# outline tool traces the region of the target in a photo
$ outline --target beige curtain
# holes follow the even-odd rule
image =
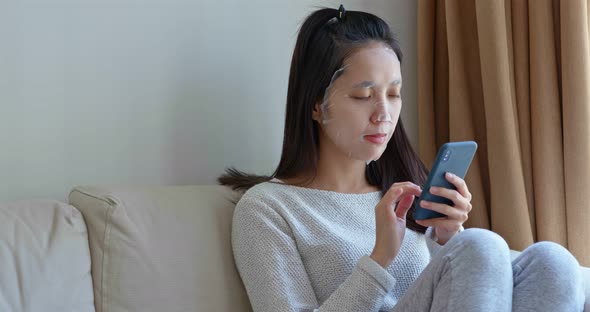
[[[522,250],[534,242],[548,240],[556,242],[568,248],[584,266],[590,265],[590,78],[589,4],[587,0],[418,0],[418,53],[419,151],[427,166],[431,164],[439,147],[447,141],[474,140],[479,144],[478,152],[467,175],[466,180],[474,196],[472,201],[474,208],[465,227],[488,228],[503,236],[513,249]]]

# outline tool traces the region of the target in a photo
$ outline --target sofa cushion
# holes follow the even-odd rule
[[[27,200],[10,203],[0,203],[0,311],[94,311],[92,284],[90,269],[90,258],[86,228],[81,213],[70,205],[53,200]]]
[[[251,311],[248,300],[233,261],[230,238],[232,214],[239,195],[224,187],[211,185],[207,186],[163,186],[129,188],[75,187],[70,194],[69,201],[83,213],[88,227],[96,305],[97,312],[132,311]]]

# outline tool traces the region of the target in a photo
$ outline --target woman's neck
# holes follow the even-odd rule
[[[380,191],[378,187],[370,185],[367,181],[365,174],[366,167],[366,163],[360,160],[353,159],[348,156],[331,149],[330,153],[320,148],[320,156],[318,160],[316,172],[300,176],[293,179],[283,181],[288,184],[297,185],[309,188],[331,191],[342,193],[366,193]]]
[[[352,159],[346,156],[345,158],[325,157],[319,157],[315,179],[311,183],[315,188],[333,191],[343,193],[365,193],[379,190],[374,186],[369,185],[365,177],[366,164],[361,161]]]

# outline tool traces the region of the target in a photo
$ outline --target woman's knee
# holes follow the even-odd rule
[[[495,261],[502,259],[509,262],[510,260],[510,255],[509,248],[505,240],[497,234],[488,230],[476,228],[471,228],[461,232],[455,237],[451,241],[466,247],[464,251],[484,260]]]
[[[462,242],[463,244],[467,244],[484,247],[488,250],[496,250],[509,252],[509,248],[505,240],[499,235],[491,231],[485,229],[475,228],[471,228],[463,231],[459,233],[455,239]]]
[[[556,243],[547,241],[543,241],[534,244],[530,246],[523,251],[523,256],[528,258],[538,266],[542,267],[547,274],[554,274],[553,278],[571,282],[572,281],[581,278],[580,267],[578,262],[572,254],[564,247]]]
[[[584,303],[584,284],[581,275],[581,269],[579,263],[575,258],[567,249],[556,243],[544,241],[533,244],[523,251],[522,255],[515,261],[518,266],[523,267],[525,264],[531,275],[538,279],[540,284],[546,283],[552,285],[554,296],[560,296],[573,302],[577,302],[580,306]]]

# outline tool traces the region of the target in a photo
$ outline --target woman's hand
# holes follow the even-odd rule
[[[457,190],[435,187],[431,187],[430,192],[431,194],[446,198],[453,202],[453,206],[421,200],[420,205],[423,207],[446,215],[447,217],[428,219],[415,221],[419,224],[426,227],[432,226],[438,239],[438,243],[443,245],[455,235],[460,229],[463,223],[468,219],[468,215],[472,208],[471,202],[472,197],[464,180],[454,174],[447,172],[445,176],[447,180],[455,186]]]
[[[415,197],[419,197],[421,193],[421,188],[412,182],[394,183],[380,201],[375,208],[376,225],[376,241],[374,249],[370,257],[386,269],[397,255],[404,237],[406,226],[406,216],[408,211],[411,207]]]

